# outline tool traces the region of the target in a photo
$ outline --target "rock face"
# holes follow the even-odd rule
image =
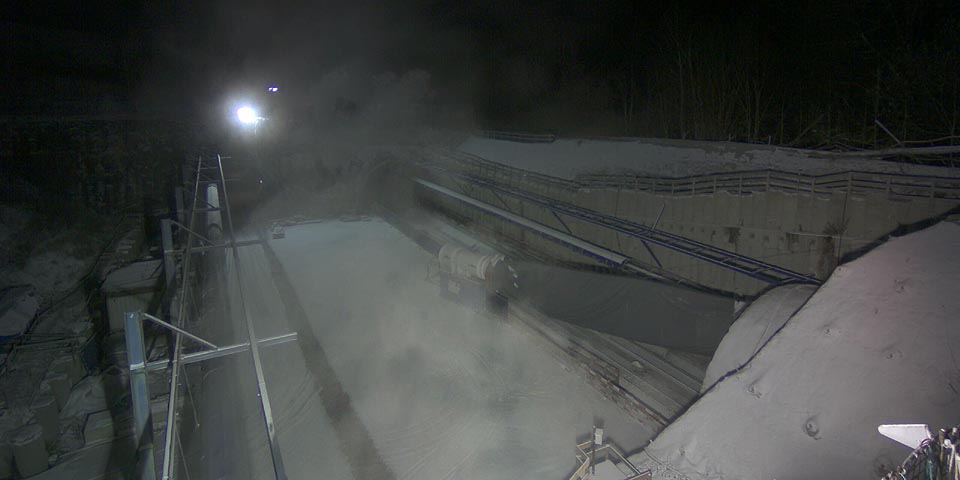
[[[960,282],[960,259],[955,252],[960,240],[960,225],[949,220],[913,234],[890,240],[859,259],[839,267],[830,278],[740,371],[721,380],[632,460],[655,470],[655,478],[722,479],[877,478],[904,459],[909,450],[877,433],[878,425],[890,423],[926,423],[937,429],[960,423],[960,397],[957,393],[958,369],[953,359],[960,336],[956,323],[960,302],[955,286]]]

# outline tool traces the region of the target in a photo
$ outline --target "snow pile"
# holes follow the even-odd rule
[[[100,249],[110,237],[114,220],[92,214],[83,214],[68,218],[58,218],[39,213],[32,207],[20,204],[5,203],[0,206],[0,288],[27,284],[36,286],[41,309],[45,308],[56,298],[78,285],[79,281],[86,275],[97,258]]]
[[[761,479],[822,478],[876,478],[904,459],[909,450],[878,434],[876,426],[886,423],[927,423],[935,428],[960,424],[960,339],[956,320],[960,307],[956,286],[960,281],[960,258],[955,253],[960,241],[960,224],[943,222],[925,230],[890,241],[854,262],[838,267],[829,280],[742,370],[722,380],[646,448],[631,459],[655,471],[655,478]]]
[[[83,432],[88,416],[96,412],[104,411],[109,407],[103,378],[99,375],[86,377],[74,386],[67,402],[60,412],[60,429],[61,433],[58,445],[61,451],[71,451],[76,450],[84,446],[86,442],[91,442],[96,439],[84,439]]]
[[[817,288],[812,285],[793,284],[774,288],[752,302],[740,315],[723,338],[714,355],[707,369],[701,392],[705,391],[723,376],[745,364],[767,341],[810,297]]]
[[[705,142],[659,139],[603,140],[570,139],[546,143],[523,143],[476,137],[470,137],[459,146],[461,151],[503,164],[548,175],[570,179],[579,174],[592,173],[634,173],[668,177],[674,177],[721,172],[772,169],[810,174],[820,174],[851,170],[925,175],[960,176],[960,170],[914,165],[868,159],[845,158],[820,152],[762,145],[721,142]]]
[[[91,258],[78,258],[69,253],[62,250],[57,249],[48,251],[39,252],[31,256],[27,261],[22,273],[24,279],[28,279],[31,284],[37,285],[43,294],[44,300],[49,300],[52,296],[68,290],[74,286],[86,272],[92,260]]]

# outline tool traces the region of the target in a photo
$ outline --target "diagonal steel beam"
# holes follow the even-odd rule
[[[798,281],[817,284],[821,283],[818,279],[749,257],[695,241],[681,236],[653,229],[633,222],[530,192],[503,185],[493,181],[471,175],[444,171],[448,175],[457,179],[511,196],[556,212],[643,240],[737,272],[768,283],[776,284],[788,281]]]
[[[250,345],[248,341],[243,343],[231,345],[208,350],[203,350],[196,352],[185,354],[180,357],[180,364],[186,365],[248,351]],[[298,340],[298,334],[295,332],[286,334],[262,339],[258,341],[259,345],[264,347],[281,344]],[[146,363],[144,367],[147,371],[152,371],[161,370],[171,365],[171,361],[167,360],[158,360],[152,362]]]
[[[197,342],[214,349],[220,348],[218,346],[206,340],[187,331],[162,320],[152,315],[146,313],[142,313],[143,318],[145,318],[156,324],[173,331],[181,334]]]

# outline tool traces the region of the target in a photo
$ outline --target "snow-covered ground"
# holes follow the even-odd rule
[[[724,336],[707,369],[701,392],[705,391],[724,375],[742,366],[765,344],[810,297],[816,290],[816,286],[804,284],[791,284],[777,287],[767,292],[755,300],[743,310]]]
[[[440,296],[440,288],[427,279],[432,256],[382,220],[344,222],[335,220],[286,228],[286,238],[270,242],[308,318],[312,332],[301,331],[301,343],[311,332],[322,346],[324,360],[339,384],[331,387],[329,378],[317,380],[298,345],[271,346],[262,353],[286,468],[291,478],[348,478],[365,470],[356,462],[380,462],[396,478],[564,478],[574,470],[575,443],[589,433],[595,421],[602,420],[610,438],[627,451],[639,448],[653,434],[651,429],[629,417],[588,385],[580,372],[568,370],[519,327],[481,315]],[[245,294],[260,337],[291,331],[261,246],[241,248]],[[250,438],[253,477],[260,478],[269,473],[269,455],[262,437]],[[341,388],[350,400],[330,412],[329,390]],[[344,427],[344,409],[359,420],[363,428]],[[253,430],[259,415],[255,401],[246,403]],[[376,454],[362,458],[365,436],[373,444]]]
[[[36,286],[40,314],[34,320],[29,339],[32,348],[9,349],[14,342],[4,345],[0,380],[0,437],[6,437],[10,430],[37,419],[30,409],[31,402],[51,389],[49,382],[42,384],[49,370],[57,370],[60,361],[71,363],[74,344],[87,335],[92,327],[87,309],[88,298],[83,286],[83,281],[95,273],[98,256],[118,230],[114,224],[117,220],[88,213],[68,217],[64,214],[53,216],[40,213],[34,204],[0,202],[0,288],[26,284]],[[105,409],[118,399],[107,399],[103,384],[104,375],[87,375],[78,365],[67,374],[69,396],[60,408],[58,430],[50,452],[57,465],[50,471],[40,474],[36,478],[99,478],[107,475],[105,467],[110,456],[110,443],[84,449],[83,427],[88,414]],[[70,392],[74,381],[79,381]]]
[[[960,242],[960,224],[950,220],[916,233],[891,240],[857,260],[839,267],[828,280],[743,369],[723,379],[632,460],[655,470],[654,478],[737,479],[876,478],[904,459],[910,450],[878,434],[877,425],[888,423],[928,423],[933,429],[960,424],[960,329],[956,323],[960,302],[956,292],[960,279],[960,260],[955,251]]]
[[[71,288],[75,287],[78,281],[89,272],[99,252],[109,238],[114,225],[109,223],[117,219],[87,215],[66,219],[45,218],[30,207],[20,204],[1,203],[0,208],[0,288],[21,284],[30,284],[36,287],[40,295],[42,308]]]
[[[705,142],[659,139],[603,140],[577,139],[562,139],[549,143],[523,143],[479,137],[469,137],[459,146],[459,150],[496,162],[523,169],[572,180],[578,174],[615,173],[631,173],[673,177],[722,172],[771,169],[810,174],[820,174],[851,170],[960,177],[960,170],[845,157],[829,153],[762,145],[721,142]]]

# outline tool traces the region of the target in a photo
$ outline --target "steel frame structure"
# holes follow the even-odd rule
[[[182,224],[185,216],[182,211],[184,189],[177,188],[178,221],[167,219],[161,220],[161,236],[164,258],[165,284],[163,305],[167,306],[172,322],[167,322],[155,316],[139,311],[125,313],[125,333],[131,378],[130,382],[137,444],[136,477],[151,480],[157,478],[149,393],[146,380],[147,372],[170,368],[170,390],[166,416],[166,430],[161,475],[164,480],[174,478],[174,443],[179,444],[177,415],[178,411],[179,376],[182,366],[243,352],[250,352],[253,361],[261,409],[270,449],[276,480],[286,480],[286,475],[259,352],[260,346],[270,346],[297,340],[296,332],[258,340],[244,297],[239,254],[239,247],[259,243],[259,241],[236,241],[222,164],[224,157],[217,155],[214,165],[205,165],[203,156],[198,157],[188,226]],[[248,337],[248,342],[225,346],[219,346],[185,329],[188,280],[191,275],[191,260],[194,254],[222,248],[232,250],[242,314]],[[143,324],[144,319],[173,332],[174,342],[171,359],[147,362],[143,338]],[[197,232],[197,213],[225,212],[230,236],[229,242],[213,241]],[[224,199],[223,206],[211,204],[200,198],[200,188],[202,183],[218,185]],[[180,271],[181,281],[176,309],[172,306],[177,272],[175,256],[183,253]],[[178,226],[186,241],[184,249],[175,249],[172,230],[173,225]],[[204,345],[206,349],[184,355],[183,346],[185,339]],[[204,177],[203,171],[215,171],[215,178]],[[197,239],[207,244],[195,246]],[[201,201],[205,206],[197,208]]]
[[[640,240],[644,245],[653,244],[698,259],[770,284],[797,282],[820,284],[820,280],[812,276],[799,273],[782,267],[673,234],[600,212],[506,185],[476,175],[454,172],[431,165],[432,170],[441,172],[448,177],[457,181],[482,188],[500,195],[510,196],[523,202],[541,207],[555,214],[596,225]]]

